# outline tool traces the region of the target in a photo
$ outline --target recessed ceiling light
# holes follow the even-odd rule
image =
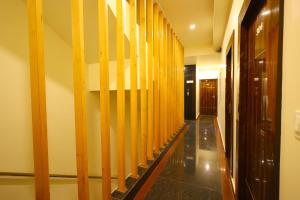
[[[190,30],[194,30],[196,27],[196,25],[194,24],[192,24],[189,26]]]

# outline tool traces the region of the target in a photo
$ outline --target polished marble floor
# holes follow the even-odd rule
[[[145,197],[146,200],[222,200],[221,180],[220,177],[221,176],[220,167],[218,156],[216,138],[214,126],[214,117],[206,116],[202,116],[196,121],[187,121],[190,127],[184,138],[176,148],[175,152],[170,159],[166,167],[158,177],[153,185]]]

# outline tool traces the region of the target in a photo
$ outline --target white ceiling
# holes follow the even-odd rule
[[[228,15],[230,11],[232,0],[153,0],[160,4],[166,17],[169,21],[174,30],[185,47],[187,57],[190,51],[198,55],[201,50],[207,54],[206,49],[211,49],[210,52],[214,51],[220,48],[222,44],[225,28],[227,24]],[[71,0],[44,0],[44,14],[46,23],[52,27],[57,34],[71,46]],[[84,25],[86,62],[91,63],[98,62],[98,25],[97,0],[84,0]],[[114,13],[108,8],[109,32],[109,42],[110,58],[111,60],[115,59],[115,50],[116,46],[115,41],[115,33],[116,29]],[[125,38],[126,57],[129,57],[129,41]],[[196,28],[194,31],[190,31],[189,26],[192,23],[196,24]]]
[[[195,49],[204,47],[206,48],[209,46],[215,50],[219,50],[222,44],[224,34],[227,23],[228,15],[229,15],[232,2],[232,0],[156,0],[162,8],[165,15],[170,22],[174,30],[177,34],[186,49]],[[196,24],[196,29],[192,31],[189,28],[190,24]]]

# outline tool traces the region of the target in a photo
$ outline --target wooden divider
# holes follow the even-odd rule
[[[78,193],[78,200],[89,200],[88,171],[88,165],[87,142],[87,124],[86,101],[85,74],[85,64],[84,47],[83,8],[83,0],[71,0],[72,10],[72,40],[73,62],[73,71],[74,93],[75,117],[76,146],[77,173]]]
[[[154,147],[154,153],[157,154],[159,153],[160,144],[159,129],[159,106],[159,57],[159,9],[158,4],[154,3],[153,14],[153,22],[154,28],[153,26],[154,40],[154,140],[155,138]]]
[[[153,0],[147,0],[146,8],[147,12],[146,11],[147,27],[147,34],[148,54],[148,128],[147,157],[148,160],[153,160],[153,100],[153,50]]]
[[[141,98],[141,164],[140,162],[141,167],[146,168],[147,166],[147,97],[146,84],[147,79],[146,64],[146,19],[145,0],[139,0],[139,8],[140,30],[139,34],[140,42],[140,80],[141,94],[140,92]]]
[[[43,9],[42,0],[28,0],[27,3],[28,14],[29,36],[29,49],[31,92],[32,120],[33,142],[34,160],[35,182],[35,193],[36,199],[46,200],[50,200],[49,178],[48,155],[47,128],[46,102],[45,89],[45,72],[44,49],[44,44]]]
[[[111,173],[110,142],[110,101],[109,80],[108,43],[108,13],[106,0],[98,0],[98,8],[99,44],[99,52],[100,74],[100,109],[101,113],[100,124],[101,133],[102,163],[102,195],[103,199],[107,199],[107,200],[111,199]]]
[[[122,192],[126,192],[125,177],[125,73],[124,75],[125,68],[124,41],[124,37],[123,4],[123,0],[116,0],[116,21],[117,25],[116,32],[117,39],[116,37],[117,61],[117,129],[118,137],[117,141],[118,149],[117,159],[118,167],[118,191]]]
[[[184,107],[184,67],[184,51],[183,47],[160,10],[158,4],[153,4],[153,0],[139,0],[139,10],[140,28],[139,32],[140,58],[141,106],[141,167],[147,167],[147,161],[153,159],[153,149],[156,154],[167,144],[171,137],[184,123],[183,111]],[[46,109],[44,55],[44,43],[42,9],[42,0],[27,0],[29,24],[31,92],[35,177],[36,199],[50,200],[48,158],[47,127]],[[83,26],[83,0],[72,0],[72,28],[73,60],[74,91],[75,111],[76,143],[78,187],[78,200],[89,200],[88,173],[87,137],[87,117],[86,113],[84,39]],[[103,199],[111,199],[110,116],[109,60],[108,51],[108,6],[106,0],[98,0],[99,46],[100,75],[100,92],[102,163],[102,183]],[[116,0],[116,15],[117,83],[117,156],[118,178],[118,191],[124,193],[127,189],[125,183],[125,64],[123,10],[123,0]],[[131,155],[131,177],[138,178],[137,164],[137,124],[138,120],[137,85],[137,50],[136,27],[136,0],[129,0],[130,8],[130,99]],[[148,99],[147,96],[147,74],[148,76]],[[147,56],[145,51],[148,43]]]
[[[137,49],[136,28],[136,0],[131,0],[129,1],[130,9],[130,121],[131,143],[131,177],[136,178],[138,178],[138,170],[137,165],[138,167],[137,154],[137,125],[138,117],[137,119],[138,112],[137,107],[138,109],[137,100]]]

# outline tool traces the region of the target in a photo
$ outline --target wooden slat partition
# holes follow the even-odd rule
[[[147,153],[147,159],[149,160],[153,160],[153,109],[153,100],[154,102],[153,95],[153,0],[145,0],[147,1],[146,6],[147,31],[147,35],[148,53],[148,124]]]
[[[129,1],[130,9],[130,114],[131,112],[130,119],[131,143],[131,177],[136,178],[138,177],[138,170],[137,165],[138,167],[137,154],[137,125],[138,117],[137,119],[138,112],[137,107],[138,109],[137,100],[137,49],[136,28],[136,0],[131,0]]]
[[[140,89],[141,101],[141,164],[140,162],[141,167],[146,168],[147,166],[147,100],[146,85],[147,81],[146,62],[146,12],[145,8],[146,8],[145,0],[139,0],[139,7],[140,29],[139,35],[140,39],[140,83],[141,91]]]
[[[154,3],[153,14],[153,21],[154,45],[154,141],[154,153],[157,154],[159,153],[160,144],[159,129],[159,9],[158,4]]]
[[[41,200],[50,200],[49,177],[48,154],[47,129],[46,102],[45,89],[45,71],[44,50],[44,46],[43,13],[43,9],[42,0],[28,0],[27,2],[29,31],[30,74],[31,86],[31,96],[32,116],[33,142],[34,160],[35,182],[35,189],[36,199]]]
[[[117,25],[116,32],[117,40],[116,38],[117,60],[117,132],[118,137],[117,141],[118,149],[117,157],[118,169],[118,192],[126,192],[125,177],[125,73],[124,75],[125,68],[124,41],[124,37],[123,4],[123,0],[116,0],[116,21]]]
[[[77,173],[78,193],[78,200],[89,200],[88,171],[88,166],[87,143],[87,121],[86,104],[85,71],[84,41],[83,24],[83,0],[71,0],[72,8],[72,40],[73,62],[73,71],[74,93],[75,117],[76,146]]]
[[[102,178],[103,176],[102,185],[102,195],[103,199],[107,199],[107,200],[111,199],[111,171],[110,145],[110,101],[109,80],[108,43],[108,13],[106,0],[98,0],[98,10],[99,42],[99,50],[100,72],[100,103],[101,119],[100,123],[101,127],[100,126],[101,131],[102,165]]]

